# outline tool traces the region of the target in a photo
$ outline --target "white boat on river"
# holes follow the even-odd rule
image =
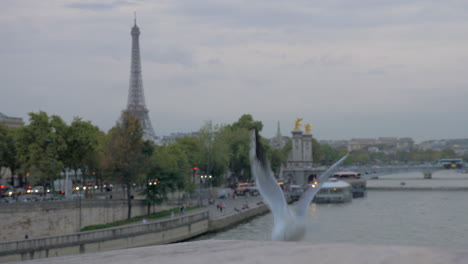
[[[320,189],[316,195],[314,201],[317,203],[339,203],[350,202],[352,199],[351,185],[348,183],[343,181],[339,181],[332,177],[329,182],[325,182]]]

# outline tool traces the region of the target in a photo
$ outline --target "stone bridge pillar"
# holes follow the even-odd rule
[[[303,151],[302,136],[303,132],[299,130],[295,130],[291,132],[293,136],[292,139],[292,153],[291,158],[289,161],[291,167],[295,167],[295,168],[299,167],[303,167]]]
[[[313,159],[312,138],[312,134],[303,134],[302,138],[302,142],[303,156],[304,167],[311,167],[313,164]]]

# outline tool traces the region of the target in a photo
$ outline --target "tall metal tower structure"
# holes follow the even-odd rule
[[[146,107],[143,89],[140,54],[139,44],[139,40],[140,30],[136,23],[136,15],[135,13],[134,25],[131,31],[132,40],[131,61],[131,67],[128,98],[127,107],[123,112],[128,112],[134,115],[139,119],[143,129],[144,134],[143,136],[145,140],[156,140],[156,135],[153,129],[151,122],[149,118],[148,111]]]

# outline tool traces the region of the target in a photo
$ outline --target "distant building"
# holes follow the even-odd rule
[[[440,140],[431,140],[422,142],[416,146],[418,149],[425,150],[431,149],[432,150],[437,150],[439,151],[445,148],[449,148],[454,150],[458,155],[468,154],[468,139],[444,139]]]
[[[401,138],[397,141],[397,145],[396,146],[397,150],[401,150],[408,151],[413,149],[415,144],[413,139],[411,138],[405,137],[407,138]]]
[[[411,150],[414,146],[414,141],[410,138],[381,137],[376,139],[368,138],[364,138],[352,139],[348,142],[347,147],[348,151],[367,150],[373,152],[377,152],[382,151],[388,153],[393,153],[399,150],[407,151]]]
[[[368,152],[375,153],[381,152],[380,151],[378,147],[370,147],[366,150],[368,150]]]
[[[334,148],[347,148],[348,144],[348,141],[346,140],[321,140],[320,139],[319,144],[324,145],[328,145]]]
[[[276,149],[282,149],[290,139],[289,137],[281,135],[280,127],[280,123],[278,121],[277,131],[276,135],[274,138],[270,139],[270,144],[271,148]]]
[[[13,117],[9,117],[4,114],[0,112],[0,125],[4,125],[10,128],[18,128],[24,125],[22,118]]]
[[[377,144],[375,139],[367,138],[358,138],[356,139],[351,139],[348,143],[348,144],[347,148],[349,152],[353,151],[366,149]]]
[[[375,144],[379,145],[379,144],[391,146],[396,146],[398,141],[398,139],[394,137],[379,137],[375,142]]]

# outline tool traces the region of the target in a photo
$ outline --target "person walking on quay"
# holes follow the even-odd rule
[[[183,215],[185,210],[185,206],[183,203],[180,208],[180,215]]]

